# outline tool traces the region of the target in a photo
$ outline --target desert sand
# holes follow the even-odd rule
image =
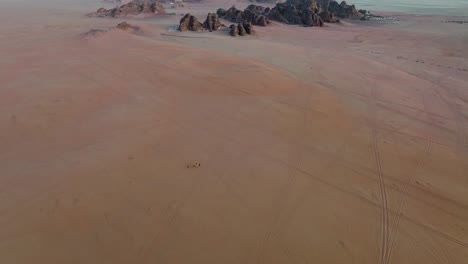
[[[243,38],[230,38],[226,32],[174,32],[182,13],[189,12],[203,19],[208,11],[246,3],[224,0],[195,4],[172,10],[178,15],[139,19],[88,18],[85,14],[111,5],[92,0],[60,1],[20,1],[2,1],[0,34],[0,263],[28,264],[33,263],[172,263],[249,263],[462,264],[468,261],[468,30],[467,24],[442,23],[448,20],[468,20],[464,17],[424,16],[393,14],[399,21],[385,23],[352,21],[311,28],[275,23],[269,27],[256,27],[257,35]],[[140,27],[141,31],[134,33],[112,29],[123,20]],[[92,29],[107,31],[91,36],[82,35]]]

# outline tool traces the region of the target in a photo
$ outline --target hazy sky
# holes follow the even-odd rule
[[[349,0],[346,2],[355,4],[358,8],[374,10],[390,11],[401,12],[416,13],[421,14],[435,14],[468,15],[468,0]]]
[[[358,8],[363,9],[387,11],[402,12],[420,14],[460,15],[468,15],[468,0],[347,0],[348,4],[355,4]],[[95,5],[103,0],[33,0],[35,1],[27,0],[0,0],[0,4],[11,4],[27,6],[32,8],[39,7],[45,3],[52,3],[60,5],[64,8],[63,5],[71,5],[76,6],[77,4],[82,5],[90,4]],[[236,0],[231,1],[235,4]],[[227,2],[224,0],[219,2]]]

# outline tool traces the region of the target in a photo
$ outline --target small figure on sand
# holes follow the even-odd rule
[[[201,166],[201,164],[199,163],[190,163],[192,164],[187,164],[186,167],[189,168],[197,168]]]

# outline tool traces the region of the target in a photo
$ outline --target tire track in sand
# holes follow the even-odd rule
[[[391,234],[390,232],[391,241],[390,243],[387,257],[384,263],[389,264],[391,260],[392,253],[397,239],[399,224],[403,213],[406,208],[406,203],[409,192],[413,184],[418,178],[417,172],[426,164],[431,154],[433,143],[432,137],[427,136],[426,142],[427,141],[423,158],[418,162],[414,170],[410,172],[410,177],[406,184],[399,200],[397,209],[396,213],[396,217],[391,228]],[[429,118],[430,123],[431,127],[434,127],[434,121],[429,111],[429,107],[427,103],[426,96],[422,93],[422,99],[424,111]]]
[[[442,82],[444,77],[440,77],[432,81],[436,87],[434,91],[437,96],[441,101],[445,103],[452,115],[456,124],[457,132],[457,139],[459,147],[458,151],[461,156],[467,157],[468,149],[468,140],[465,134],[465,126],[462,113],[460,111],[456,99],[457,95],[455,91],[452,87],[446,87]],[[448,98],[445,98],[441,92],[442,90],[448,94]]]
[[[396,218],[392,226],[391,225],[391,230],[390,234],[391,240],[389,247],[387,256],[384,264],[389,264],[391,260],[391,255],[393,251],[395,244],[397,233],[399,226],[400,221],[402,217],[403,212],[406,208],[406,202],[409,192],[417,178],[416,172],[422,168],[429,158],[431,153],[433,144],[431,140],[429,140],[426,146],[424,157],[419,161],[414,171],[410,173],[411,177],[410,178],[405,186],[398,205],[396,213]]]
[[[450,264],[455,264],[454,260],[453,259],[447,251],[442,243],[438,237],[437,237],[432,233],[428,233],[429,237],[430,236],[441,251],[444,256],[445,260],[445,263]]]
[[[148,263],[147,259],[149,254],[151,253],[151,249],[154,243],[156,242],[163,232],[167,232],[167,229],[173,226],[180,216],[178,212],[179,208],[182,204],[171,202],[161,211],[161,215],[160,219],[163,223],[159,227],[151,236],[151,238],[148,243],[144,244],[139,250],[136,257],[140,262],[138,263]]]
[[[266,249],[272,239],[274,238],[276,243],[286,256],[289,260],[290,263],[296,263],[294,255],[279,237],[282,226],[281,217],[284,212],[284,204],[282,208],[277,211],[277,213],[269,226],[270,226],[265,238],[261,244],[259,249],[258,262],[261,264],[265,262],[265,255]],[[296,174],[301,170],[301,166],[303,159],[303,151],[301,151],[297,160],[295,160],[295,164],[291,168],[287,181],[281,189],[285,189],[285,193],[281,191],[277,198],[284,201],[289,195],[295,183]],[[304,109],[303,120],[302,128],[302,133],[306,133],[308,122],[310,122],[312,117],[311,101],[309,96],[306,96],[306,101]],[[297,75],[296,79],[301,79],[301,77],[305,75],[307,70],[310,66],[310,63],[307,63],[302,72]],[[301,131],[297,131],[299,135]]]
[[[372,142],[374,154],[375,161],[377,166],[377,172],[379,179],[379,185],[381,197],[382,211],[381,235],[380,263],[380,264],[384,264],[387,257],[388,246],[388,242],[389,236],[388,237],[389,228],[388,217],[388,213],[387,196],[386,191],[381,162],[380,155],[378,149],[376,130],[374,127],[372,130]]]
[[[382,209],[382,204],[363,196],[348,190],[331,182],[328,181],[309,171],[306,171],[301,168],[299,168],[298,172],[305,176],[310,180],[324,185],[333,190],[339,191],[363,202],[373,207]],[[401,218],[407,222],[415,225],[425,230],[430,233],[432,233],[452,243],[462,247],[468,249],[468,243],[460,239],[461,238],[454,237],[439,230],[426,224],[402,214]],[[295,167],[295,165],[285,161],[277,157],[273,156],[269,153],[265,152],[260,149],[254,149],[258,156],[259,155],[263,157],[282,164],[290,168]],[[243,142],[238,141],[234,138],[226,137],[222,137],[225,139],[239,144]],[[211,117],[216,119],[216,115],[211,112],[207,112],[202,113]],[[389,213],[396,216],[396,210],[388,209]],[[199,129],[204,132],[211,135],[213,132],[205,129]],[[184,124],[180,124],[181,126]]]
[[[290,170],[287,181],[283,186],[275,199],[274,204],[282,204],[273,218],[269,226],[269,229],[259,248],[258,263],[265,263],[265,254],[267,246],[269,245],[273,238],[277,244],[289,260],[290,263],[296,263],[295,258],[293,254],[279,237],[282,227],[281,222],[281,217],[284,213],[287,200],[295,184],[297,174],[301,169],[303,160],[304,150],[299,150],[298,156]],[[301,128],[297,132],[297,137],[298,139],[302,138],[307,131],[307,126],[310,121],[312,116],[312,112],[310,104],[311,101],[309,96],[305,96],[306,100],[303,115]]]
[[[282,204],[276,212],[273,217],[266,235],[260,246],[258,258],[258,263],[265,263],[265,254],[267,246],[271,243],[272,238],[276,238],[277,229],[279,228],[281,217],[283,215],[285,207],[285,202],[289,196],[292,189],[296,181],[297,172],[301,170],[302,156],[302,152],[296,161],[295,165],[291,167],[288,176],[286,183],[282,186],[281,190],[276,197],[273,204]],[[279,246],[282,250],[289,259],[292,260],[291,254],[284,249],[286,248]],[[275,242],[280,244],[280,242],[276,241]]]
[[[388,254],[389,232],[389,217],[387,197],[385,183],[380,155],[378,148],[377,131],[377,122],[375,114],[377,111],[377,103],[379,100],[377,94],[377,87],[375,82],[369,82],[372,88],[371,88],[368,105],[369,125],[372,131],[371,140],[372,144],[373,154],[377,168],[377,174],[379,183],[379,187],[381,208],[381,234],[379,264],[385,264],[386,259]]]
[[[377,168],[377,174],[379,181],[379,187],[381,199],[381,204],[382,208],[381,213],[381,235],[379,263],[381,264],[385,264],[387,257],[388,253],[389,233],[388,206],[386,190],[385,183],[380,155],[378,147],[377,132],[377,121],[375,115],[377,112],[376,104],[377,106],[377,87],[375,83],[372,83],[371,95],[369,105],[370,124],[372,131],[372,145],[373,153],[375,161]]]

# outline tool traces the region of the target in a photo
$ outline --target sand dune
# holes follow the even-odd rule
[[[0,94],[0,263],[9,263],[396,263],[400,264],[439,263],[462,264],[468,259],[468,88],[466,26],[440,22],[451,18],[394,14],[401,22],[388,24],[346,22],[321,28],[307,28],[277,24],[267,28],[256,27],[257,36],[233,39],[224,32],[189,33],[169,32],[181,16],[126,20],[142,29],[138,34],[113,29],[122,19],[89,18],[84,15],[104,4],[91,1],[77,1],[61,8],[47,3],[33,10],[12,3],[0,12],[7,20],[0,27]],[[218,3],[212,1],[176,11],[200,15],[233,1]],[[83,39],[82,34],[93,29],[103,31]]]

